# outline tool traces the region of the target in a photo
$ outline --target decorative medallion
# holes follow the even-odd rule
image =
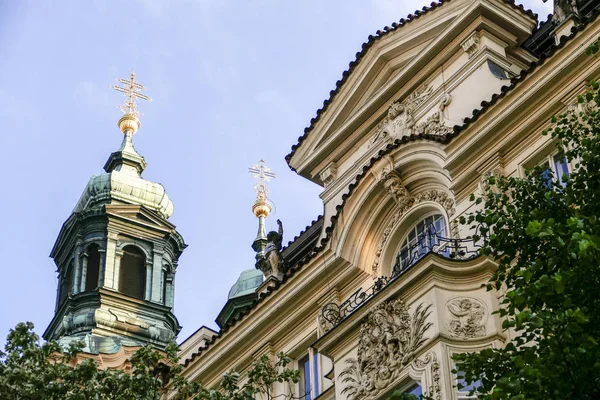
[[[481,337],[486,335],[487,312],[485,304],[479,299],[469,297],[453,298],[447,302],[445,307],[447,311],[448,320],[447,326],[451,336],[467,339]]]
[[[342,392],[350,400],[366,399],[376,395],[381,391],[387,389],[389,384],[397,378],[404,367],[414,359],[415,352],[426,340],[424,334],[433,324],[426,321],[430,314],[431,305],[424,308],[421,303],[411,315],[406,305],[402,299],[386,301],[374,307],[369,313],[365,322],[361,325],[357,359],[353,358],[346,360],[347,366],[340,375],[342,382],[346,385]]]

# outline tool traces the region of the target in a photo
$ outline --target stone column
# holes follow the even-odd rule
[[[124,253],[125,252],[121,249],[116,249],[115,252],[114,264],[113,281],[113,289],[118,291],[119,289],[120,269],[120,265],[121,259]]]
[[[117,245],[118,233],[109,231],[107,236],[106,247],[103,253],[105,262],[104,264],[103,283],[103,287],[112,289],[117,290],[119,286],[115,284],[115,268]]]
[[[81,278],[79,288],[80,286],[79,292],[84,292],[86,288],[87,267],[88,261],[88,255],[86,250],[81,256]]]
[[[144,300],[149,301],[151,300],[152,293],[152,289],[153,271],[154,263],[152,259],[147,258],[146,261],[146,280],[145,285]]]
[[[74,270],[71,291],[74,295],[75,294],[79,293],[80,286],[81,268],[81,262],[80,257],[82,244],[81,240],[78,240],[76,245],[74,257]]]
[[[106,264],[105,266],[106,260],[106,249],[104,248],[99,248],[100,261],[99,278],[98,287],[102,287],[104,286],[104,282],[106,269]]]

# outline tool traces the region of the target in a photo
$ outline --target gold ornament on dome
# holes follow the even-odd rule
[[[123,133],[127,132],[136,133],[140,126],[140,122],[138,118],[140,113],[137,107],[137,99],[141,99],[151,101],[151,98],[141,93],[141,91],[145,91],[147,89],[142,85],[135,81],[136,73],[132,71],[129,80],[125,79],[117,79],[118,82],[124,85],[124,87],[116,86],[111,86],[111,88],[124,94],[126,99],[122,105],[118,105],[124,115],[118,122],[119,127]]]
[[[269,202],[267,197],[268,191],[267,182],[276,177],[275,173],[271,172],[271,169],[266,166],[264,160],[260,160],[258,164],[255,164],[247,170],[258,180],[254,187],[256,194],[256,200],[252,208],[253,212],[256,217],[267,217],[273,209]]]

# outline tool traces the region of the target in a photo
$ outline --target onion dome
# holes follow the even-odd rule
[[[115,203],[135,204],[144,206],[165,218],[169,218],[173,212],[174,206],[162,185],[143,179],[141,175],[147,164],[143,157],[137,153],[133,145],[133,134],[139,129],[140,123],[135,115],[127,114],[119,122],[119,126],[124,135],[123,141],[119,149],[111,154],[104,167],[105,173],[92,177],[75,207],[74,212],[82,212],[88,209],[96,208],[104,204]]]

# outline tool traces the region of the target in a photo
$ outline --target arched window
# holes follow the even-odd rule
[[[92,244],[87,250],[87,266],[85,287],[85,291],[91,291],[97,289],[99,282],[100,257],[100,253],[97,245]]]
[[[66,270],[60,277],[59,286],[59,299],[58,303],[59,307],[66,299],[71,290],[72,282],[73,266],[73,262],[72,260]]]
[[[119,291],[126,295],[140,299],[144,299],[146,280],[146,266],[144,253],[134,246],[128,246],[123,249],[123,255],[120,262],[119,281]]]
[[[396,259],[393,269],[393,275],[400,273],[415,263],[426,254],[440,244],[439,237],[448,237],[448,233],[446,221],[443,215],[439,213],[435,213],[427,216],[421,219],[408,230]]]

